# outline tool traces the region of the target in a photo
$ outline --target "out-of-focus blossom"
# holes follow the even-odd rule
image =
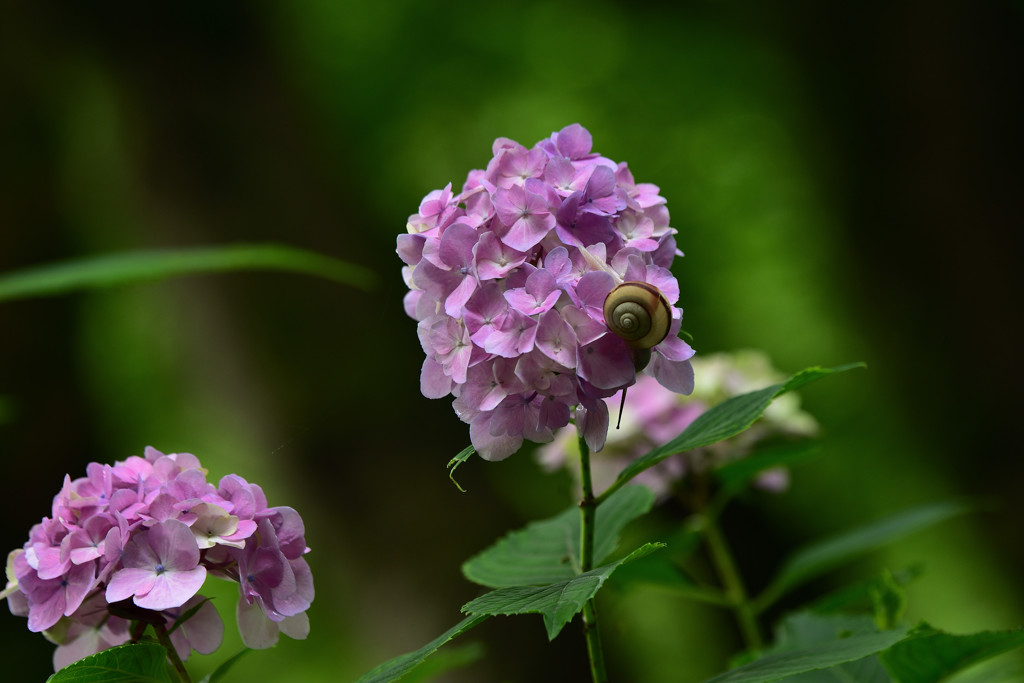
[[[611,429],[604,451],[590,460],[596,493],[603,491],[631,461],[666,443],[678,435],[703,412],[731,397],[757,390],[786,379],[784,375],[773,368],[766,354],[757,350],[697,356],[692,361],[696,379],[693,394],[687,397],[668,391],[648,378],[642,378],[628,391],[619,429]],[[666,497],[681,479],[691,473],[704,472],[749,454],[758,443],[771,436],[805,437],[817,433],[817,424],[812,416],[800,409],[798,396],[791,392],[775,399],[753,426],[732,438],[667,459],[639,474],[634,480],[649,487],[661,498]],[[550,469],[566,467],[578,475],[578,443],[576,430],[569,428],[559,431],[555,441],[541,448],[537,454],[543,465]],[[788,472],[784,469],[774,468],[761,472],[754,484],[766,490],[781,491],[788,487]],[[609,409],[614,412],[620,407],[614,399],[607,399]]]
[[[58,645],[53,661],[57,669],[90,654],[129,641],[127,614],[148,623],[166,622],[168,627],[205,598],[198,594],[208,574],[238,582],[248,619],[239,625],[244,640],[253,648],[268,640],[260,635],[271,630],[302,638],[308,633],[307,611],[314,596],[312,575],[305,560],[306,547],[303,522],[294,508],[269,506],[261,488],[236,475],[227,475],[216,485],[209,483],[197,457],[187,453],[166,454],[147,446],[143,457],[133,456],[112,466],[90,462],[86,476],[72,481],[67,475],[47,517],[33,527],[23,548],[9,553],[5,597],[13,614],[27,617],[29,630],[40,631]],[[224,628],[216,611],[207,601],[170,635],[176,650],[183,659],[193,650],[206,654],[218,648]]]
[[[487,168],[470,172],[459,194],[449,186],[428,193],[397,242],[397,252],[405,264],[403,275],[410,290],[405,299],[405,311],[419,322],[419,339],[426,355],[420,378],[421,392],[430,399],[453,395],[457,415],[469,425],[473,446],[482,457],[498,461],[519,449],[524,439],[545,443],[575,415],[592,450],[601,450],[607,435],[608,413],[604,399],[633,384],[642,370],[673,391],[686,394],[693,389],[692,349],[677,336],[683,310],[676,306],[680,289],[669,269],[678,251],[663,199],[655,185],[636,183],[627,165],[593,153],[591,133],[574,123],[528,149],[513,140],[497,138]],[[650,334],[637,333],[648,324],[630,313],[621,327],[606,318],[609,296],[618,301],[623,285],[641,284],[653,297],[644,316],[656,317]]]

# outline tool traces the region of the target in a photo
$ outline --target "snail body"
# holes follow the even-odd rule
[[[603,308],[606,324],[610,331],[623,339],[634,354],[634,365],[641,370],[651,358],[649,349],[660,343],[668,334],[672,320],[672,307],[658,288],[646,282],[630,281],[617,285],[606,297]]]

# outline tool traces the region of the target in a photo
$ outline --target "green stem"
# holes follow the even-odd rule
[[[581,517],[580,562],[580,572],[585,573],[593,569],[594,559],[594,540],[597,505],[593,492],[590,464],[590,452],[582,433],[579,437],[582,497],[579,504]],[[598,625],[595,602],[593,598],[585,603],[582,614],[583,626],[593,683],[606,683],[608,679],[605,667],[603,653]]]
[[[163,624],[154,624],[153,627],[156,633],[158,640],[168,653],[168,657],[177,672],[182,683],[192,683],[191,679],[182,661],[178,655],[174,646],[170,639],[169,634],[166,628]]]
[[[747,648],[753,650],[759,650],[764,646],[752,603],[748,600],[745,588],[726,540],[713,517],[704,514],[703,519],[704,536],[709,549],[709,553],[720,579],[727,598],[732,608]]]

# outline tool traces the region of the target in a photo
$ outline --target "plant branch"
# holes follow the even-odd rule
[[[732,608],[747,648],[757,651],[763,647],[763,642],[753,606],[747,596],[745,588],[728,545],[714,518],[710,515],[702,515],[704,535],[712,562],[715,567],[729,603]]]
[[[597,502],[594,496],[590,465],[590,452],[582,433],[579,437],[582,497],[579,503],[581,518],[580,559],[580,572],[584,573],[593,569],[594,559],[594,542]],[[595,600],[592,598],[585,603],[582,614],[584,634],[586,641],[593,683],[606,683],[607,679],[597,619]]]
[[[175,669],[182,683],[192,683],[191,679],[170,638],[167,628],[162,624],[153,624],[154,630],[160,643],[168,653],[168,657]]]

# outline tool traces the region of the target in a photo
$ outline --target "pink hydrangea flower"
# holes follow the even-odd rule
[[[305,530],[300,515],[291,507],[270,507],[261,488],[236,475],[227,475],[216,485],[207,481],[207,473],[193,454],[181,453],[165,454],[148,446],[143,457],[133,456],[112,466],[90,462],[85,478],[65,479],[48,516],[33,527],[23,548],[10,552],[7,565],[7,586],[2,593],[14,614],[27,617],[30,630],[41,631],[59,646],[53,659],[57,669],[90,654],[129,641],[127,614],[149,623],[172,623],[204,598],[198,594],[208,574],[238,582],[245,619],[238,622],[243,639],[250,647],[270,647],[280,632],[302,639],[309,633],[306,613],[314,597],[313,578],[306,560]],[[215,609],[207,602],[171,635],[176,650],[183,659],[193,650],[206,654],[215,650],[222,640],[223,626]]]
[[[574,416],[592,450],[601,450],[607,434],[608,412],[603,400],[634,384],[642,371],[673,391],[687,394],[693,389],[692,348],[678,337],[682,311],[678,306],[679,286],[669,269],[678,252],[667,211],[655,185],[636,183],[627,166],[593,153],[591,133],[574,123],[528,149],[509,138],[495,139],[487,168],[470,172],[458,195],[450,187],[429,192],[397,241],[397,252],[405,264],[403,275],[409,288],[404,310],[419,323],[418,334],[426,356],[421,371],[421,390],[429,399],[453,396],[456,413],[468,424],[474,449],[484,458],[498,461],[519,449],[524,439],[545,443]],[[634,318],[606,320],[607,303],[638,282],[654,299],[644,307],[653,318],[653,332],[640,338]]]
[[[200,556],[198,544],[187,525],[177,520],[167,519],[133,536],[122,552],[122,568],[114,573],[106,588],[105,597],[111,603],[131,598],[137,606],[156,611],[179,607],[194,596],[205,582],[206,568],[199,563]]]

